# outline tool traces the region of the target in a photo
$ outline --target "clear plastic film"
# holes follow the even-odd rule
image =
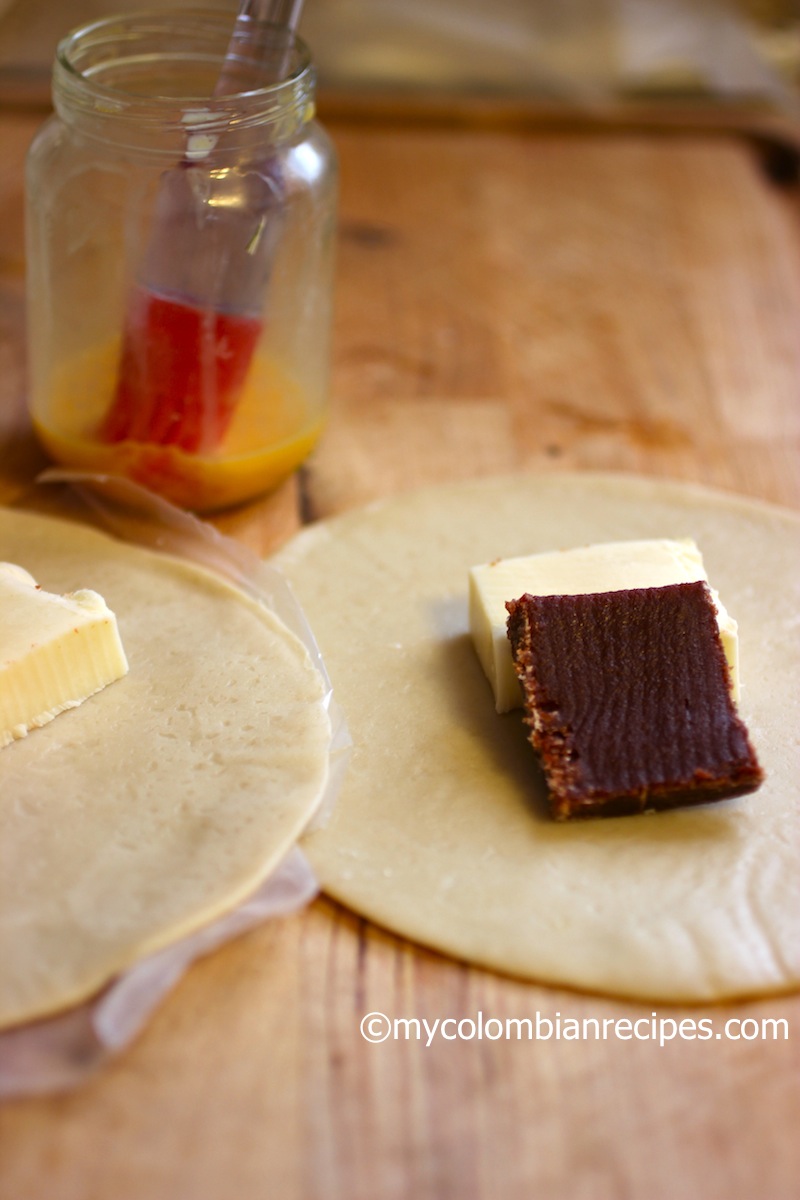
[[[283,861],[247,900],[200,930],[143,959],[115,979],[97,997],[59,1015],[0,1033],[0,1099],[66,1090],[81,1083],[136,1038],[159,1003],[175,985],[192,962],[270,918],[296,912],[318,894],[318,884],[301,850],[295,846]],[[325,792],[309,828],[325,822],[334,803],[347,762],[350,740],[345,720],[335,701],[322,657],[300,607],[280,572],[197,518],[172,506],[139,486],[118,478],[54,469],[44,473],[39,481],[71,484],[92,515],[92,522],[123,540],[191,561],[220,575],[273,613],[302,641],[325,684],[325,703],[331,721],[330,766]]]
[[[304,25],[309,40],[320,49],[317,59],[322,86],[343,89],[357,87],[439,90],[464,95],[499,95],[553,99],[580,110],[627,97],[722,102],[738,96],[797,111],[796,80],[800,58],[797,0],[777,0],[769,5],[741,0],[560,0],[497,0],[490,5],[481,0],[342,0],[336,5],[310,6]]]

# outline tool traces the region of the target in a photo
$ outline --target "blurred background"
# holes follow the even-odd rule
[[[322,94],[356,97],[385,92],[457,94],[491,98],[518,97],[586,108],[624,97],[663,103],[678,98],[704,104],[746,100],[793,108],[800,78],[800,0],[307,0],[300,30],[314,49]],[[51,61],[58,38],[73,26],[121,11],[191,6],[183,0],[0,0],[0,102],[47,104]],[[207,6],[236,10],[235,0],[220,0]]]

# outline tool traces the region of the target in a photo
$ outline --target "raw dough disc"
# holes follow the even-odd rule
[[[617,476],[549,475],[480,481],[408,494],[312,527],[291,542],[278,557],[313,625],[355,743],[352,765],[329,826],[308,836],[303,844],[328,894],[399,934],[460,958],[532,979],[625,996],[664,1000],[706,1000],[786,990],[800,983],[800,804],[798,612],[800,608],[800,519],[792,513],[697,488]],[[545,815],[543,791],[518,712],[499,717],[467,635],[467,567],[486,560],[601,541],[662,536],[695,538],[704,553],[709,576],[741,627],[742,709],[768,777],[760,792],[745,798],[672,813],[556,825]]]
[[[329,732],[321,679],[300,642],[271,614],[214,576],[188,564],[120,543],[79,525],[14,511],[0,511],[0,558],[24,565],[48,591],[64,592],[87,586],[100,592],[116,614],[130,665],[129,675],[0,753],[0,1027],[49,1014],[82,1000],[135,959],[165,945],[237,905],[284,856],[315,810],[327,780]]]

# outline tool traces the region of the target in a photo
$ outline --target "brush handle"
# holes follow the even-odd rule
[[[275,58],[276,29],[284,29],[288,35],[297,28],[304,0],[242,0],[220,74],[214,90],[215,97],[277,82],[284,77],[288,64],[288,45]],[[274,52],[272,58],[267,52],[268,47]]]

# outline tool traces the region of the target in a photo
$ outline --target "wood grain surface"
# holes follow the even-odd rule
[[[343,121],[331,128],[341,156],[342,190],[332,408],[328,431],[313,459],[277,495],[218,518],[218,526],[265,552],[305,522],[420,484],[515,470],[609,469],[694,480],[800,508],[800,210],[796,191],[770,185],[751,146],[732,137],[538,136],[533,132],[362,125]],[[792,1200],[797,1195],[800,1001],[797,996],[705,1009],[656,1009],[671,1018],[787,1018],[790,1039],[683,1041],[458,1041],[365,1043],[359,1019],[373,1009],[395,1017],[642,1017],[655,1008],[523,984],[419,950],[322,899],[300,916],[267,925],[192,968],[130,1051],[72,1096],[9,1103],[0,1110],[0,1195],[3,1200],[415,1200],[750,1200]],[[25,412],[21,163],[36,120],[8,114],[0,125],[0,502],[30,504],[41,456],[32,441]]]

